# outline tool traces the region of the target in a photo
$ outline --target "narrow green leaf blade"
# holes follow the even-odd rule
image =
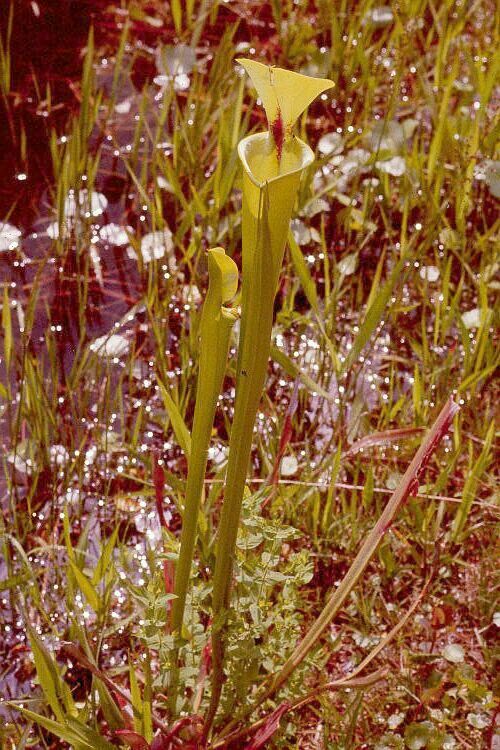
[[[100,582],[108,569],[112,559],[113,551],[115,547],[119,529],[117,525],[110,537],[107,541],[102,552],[92,578],[92,584],[95,586]]]
[[[28,623],[27,630],[35,664],[38,680],[47,701],[54,714],[59,721],[63,721],[64,713],[62,702],[62,679],[59,674],[55,661],[32,627]]]
[[[158,383],[164,404],[166,410],[170,419],[175,436],[180,446],[183,450],[189,459],[191,451],[191,435],[177,406],[164,384],[160,380]]]
[[[307,298],[314,312],[319,316],[319,303],[316,286],[300,248],[291,231],[288,233],[288,243],[293,264]]]
[[[372,334],[382,319],[383,314],[404,267],[405,259],[401,258],[396,264],[388,279],[382,287],[373,295],[371,303],[368,307],[358,333],[353,343],[351,351],[346,359],[343,367],[344,371],[348,370],[358,358],[364,348],[368,343]]]
[[[100,606],[99,597],[91,581],[86,576],[73,560],[68,560],[69,564],[74,575],[78,586],[87,599],[87,601],[94,611],[97,612]]]

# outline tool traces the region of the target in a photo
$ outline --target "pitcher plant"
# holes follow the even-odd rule
[[[265,108],[269,131],[248,136],[239,142],[238,153],[243,169],[242,248],[242,297],[241,328],[238,354],[235,410],[230,439],[224,499],[218,532],[212,601],[214,622],[212,637],[212,697],[206,721],[206,733],[213,722],[222,693],[224,654],[224,613],[228,607],[238,527],[251,450],[254,425],[264,386],[270,350],[274,304],[290,221],[303,173],[313,163],[314,155],[310,147],[293,133],[294,124],[305,109],[317,96],[334,85],[330,80],[314,78],[249,60],[238,60],[249,75]]]

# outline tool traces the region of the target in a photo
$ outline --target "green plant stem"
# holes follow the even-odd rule
[[[231,330],[236,318],[233,312],[222,307],[236,294],[238,276],[236,264],[221,249],[217,248],[208,252],[210,284],[201,319],[200,360],[188,472],[179,557],[175,570],[174,593],[176,597],[173,601],[171,623],[176,642],[171,661],[171,710],[175,711],[178,682],[178,642],[181,635],[187,594],[191,577],[191,569],[194,553],[199,510],[203,491],[210,439],[217,403],[225,373],[230,340]]]
[[[252,444],[254,424],[265,381],[269,357],[273,315],[273,306],[277,280],[284,250],[284,245],[278,264],[273,263],[272,254],[258,247],[252,252],[250,263],[245,263],[247,256],[243,257],[242,311],[239,353],[237,367],[237,386],[234,419],[231,431],[224,503],[220,521],[217,553],[214,577],[213,602],[214,624],[212,640],[212,666],[213,674],[211,703],[206,723],[210,727],[219,703],[223,685],[224,631],[223,623],[217,620],[228,606],[238,526]],[[261,201],[258,237],[263,235],[265,220],[262,214],[262,199]],[[267,189],[263,193],[267,198]]]
[[[216,367],[208,369],[201,364],[196,393],[196,405],[191,438],[191,453],[189,464],[182,528],[180,540],[180,551],[176,569],[174,592],[177,598],[173,601],[171,622],[173,631],[180,631],[182,623],[195,543],[199,509],[204,483],[208,455],[207,453],[211,435],[216,407],[224,375],[229,341],[230,326],[225,331],[219,332],[218,341],[202,342],[202,348],[214,347],[221,355]]]

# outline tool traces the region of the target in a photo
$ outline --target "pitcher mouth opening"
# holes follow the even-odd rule
[[[248,136],[241,140],[238,146],[238,154],[245,171],[253,183],[260,189],[266,184],[301,171],[310,165],[314,159],[314,155],[311,149],[305,142],[294,136],[284,142],[281,153],[281,157],[279,160],[275,143],[268,131]]]

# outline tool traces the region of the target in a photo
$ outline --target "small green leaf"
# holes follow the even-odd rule
[[[27,630],[31,647],[33,654],[38,681],[47,701],[58,721],[63,721],[64,713],[62,702],[62,680],[55,662],[48,650],[39,638],[33,628],[28,623]]]
[[[189,459],[191,451],[191,436],[188,429],[176,404],[164,384],[160,380],[158,383],[165,408],[170,419],[175,436],[180,446]]]
[[[458,644],[448,644],[443,651],[443,655],[446,660],[452,663],[457,664],[463,662],[465,657],[465,653],[463,648]]]
[[[0,581],[0,592],[14,588],[22,584],[31,578],[30,573],[23,573],[25,574],[20,574],[9,577]]]
[[[93,683],[99,694],[99,702],[105,719],[111,730],[119,729],[124,726],[124,719],[116,703],[113,699],[106,685],[98,678],[94,675],[93,679]]]
[[[408,726],[405,730],[404,736],[406,745],[410,750],[419,750],[426,747],[434,727],[431,722],[425,721],[426,722],[413,723]]]
[[[84,743],[93,750],[114,750],[115,746],[110,743],[89,727],[87,726],[77,719],[67,716],[66,721],[67,731],[73,732],[73,735],[79,738],[80,742]]]
[[[172,16],[174,23],[175,31],[179,34],[182,30],[182,6],[180,0],[171,0],[171,10]]]
[[[291,231],[288,234],[288,242],[293,263],[305,294],[314,312],[319,315],[319,303],[316,286],[309,271],[308,267],[301,250]]]
[[[467,714],[467,720],[470,725],[476,729],[480,730],[484,729],[490,725],[491,721],[490,717],[486,714],[476,713],[471,712]]]
[[[134,730],[140,734],[144,734],[143,719],[143,703],[137,678],[135,670],[131,659],[129,661],[129,669],[130,689],[132,704],[134,710],[133,719]]]
[[[86,741],[82,741],[80,734],[76,732],[67,726],[63,719],[59,721],[55,721],[39,714],[18,706],[12,706],[23,715],[57,737],[70,744],[76,750],[92,750],[105,747],[108,750],[116,750],[116,748],[108,743],[104,746],[99,744],[92,745]]]
[[[117,525],[105,545],[93,574],[92,583],[95,586],[100,582],[108,569],[111,561],[114,548],[116,544],[119,528]]]
[[[4,335],[4,354],[6,368],[7,372],[10,368],[12,349],[12,327],[10,303],[7,283],[4,287],[2,311],[2,324]]]
[[[86,598],[88,603],[96,613],[98,611],[100,606],[99,597],[92,583],[72,559],[68,561],[75,578],[78,586]]]
[[[299,378],[310,392],[316,393],[324,398],[328,401],[332,401],[333,397],[319,384],[302,369],[296,365],[294,361],[282,350],[276,344],[272,344],[270,352],[272,359],[279,364],[288,375],[293,378]]]
[[[405,258],[401,258],[394,267],[387,281],[380,287],[374,282],[371,292],[365,315],[351,349],[343,368],[347,372],[357,359],[366,345],[367,345],[374,331],[379,324],[381,320],[386,307],[393,292],[395,286],[399,279],[405,262]]]
[[[343,257],[337,264],[337,270],[343,277],[348,276],[354,274],[357,268],[358,262],[358,257],[356,253],[352,253]]]

